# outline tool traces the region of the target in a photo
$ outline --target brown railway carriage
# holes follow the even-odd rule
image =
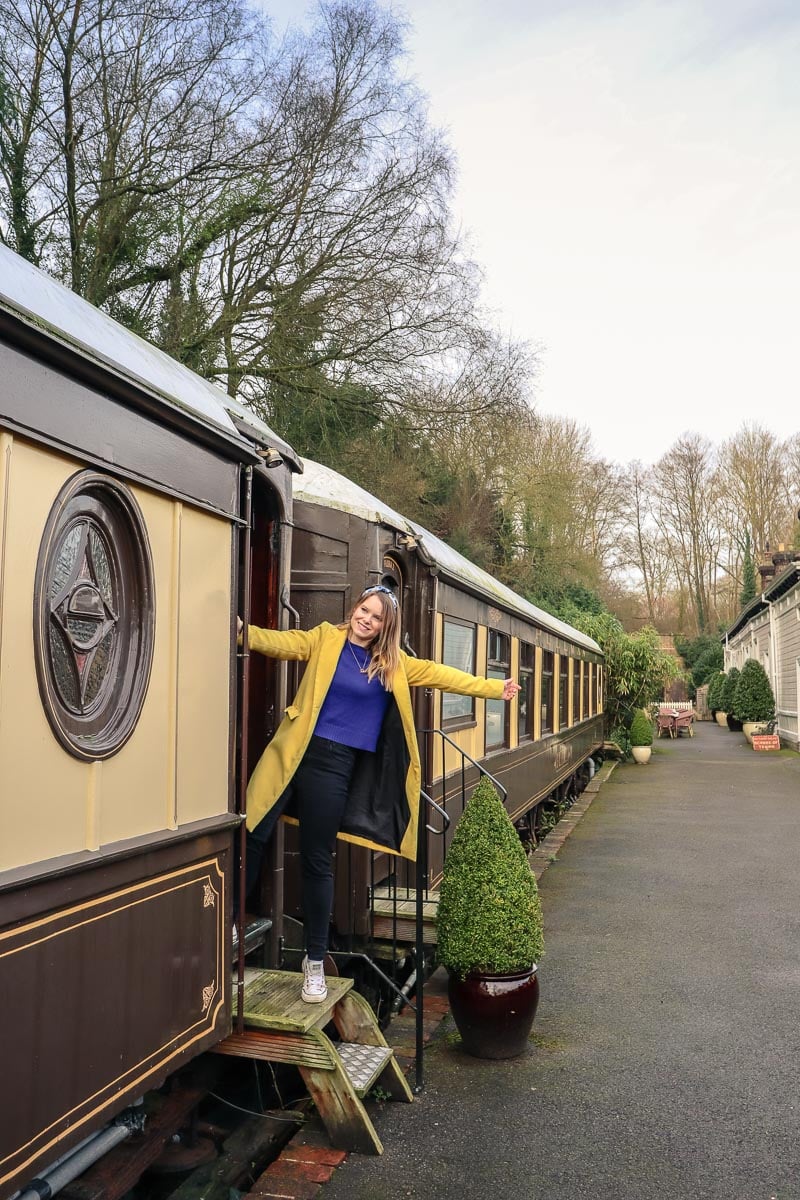
[[[438,539],[335,472],[306,460],[303,474],[293,478],[292,606],[304,628],[321,620],[341,621],[367,581],[393,586],[401,600],[405,651],[483,675],[518,678],[523,690],[512,704],[444,695],[430,689],[417,689],[414,700],[423,764],[423,786],[428,795],[448,811],[453,827],[463,800],[462,777],[469,795],[483,770],[491,774],[507,793],[506,808],[525,838],[536,840],[538,815],[545,802],[590,777],[586,761],[603,746],[603,661],[599,646],[587,636],[536,608]],[[349,849],[338,864],[335,921],[340,936],[370,931],[370,917],[364,901],[386,875],[412,883],[405,866],[384,859],[368,864],[368,854]],[[429,834],[424,848],[427,887],[436,887],[448,838]],[[288,910],[296,909],[298,897],[290,891]]]
[[[229,1032],[231,1025],[231,909],[240,818],[237,812],[235,621],[243,577],[250,572],[242,552],[250,507],[257,536],[253,576],[254,619],[277,624],[288,557],[291,452],[263,426],[227,415],[225,395],[127,331],[6,249],[0,246],[0,1060],[4,1066],[0,1108],[0,1200],[19,1188],[194,1056]],[[282,706],[281,678],[276,672],[258,677],[260,730]]]

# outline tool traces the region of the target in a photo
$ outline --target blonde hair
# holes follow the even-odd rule
[[[401,624],[399,607],[393,594],[368,587],[361,594],[353,605],[346,618],[339,628],[349,629],[352,616],[367,595],[374,596],[380,601],[383,612],[383,624],[380,632],[368,648],[371,656],[367,676],[369,680],[378,677],[383,687],[388,691],[392,691],[394,675],[400,665],[400,646]]]

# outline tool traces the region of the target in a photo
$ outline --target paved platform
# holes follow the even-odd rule
[[[477,1061],[461,1053],[450,1018],[445,1019],[426,1054],[426,1090],[412,1106],[387,1106],[376,1121],[386,1149],[382,1158],[348,1157],[319,1191],[321,1200],[477,1200],[489,1195],[495,1200],[675,1200],[800,1200],[800,756],[755,754],[740,735],[700,723],[695,739],[661,740],[648,767],[622,765],[609,779],[541,881],[547,949],[541,968],[542,998],[529,1053],[505,1064]]]

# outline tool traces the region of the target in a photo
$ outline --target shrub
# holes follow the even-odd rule
[[[722,670],[723,662],[723,649],[721,644],[717,643],[705,651],[696,661],[692,668],[691,677],[695,690],[710,680],[713,674]]]
[[[771,721],[775,715],[775,701],[769,679],[763,667],[757,660],[748,659],[744,664],[736,686],[734,701],[734,711],[739,720],[750,722]]]
[[[523,970],[538,962],[543,952],[542,916],[537,886],[518,835],[493,785],[484,777],[477,786],[460,819],[444,863],[437,919],[439,957],[444,965],[463,978],[473,970],[501,973]]]
[[[723,712],[722,697],[722,693],[725,676],[721,671],[711,676],[709,683],[709,688],[707,698],[707,703],[710,710],[714,711],[718,710]]]
[[[676,657],[661,649],[660,637],[654,628],[647,626],[633,634],[626,633],[620,621],[609,613],[591,614],[576,613],[573,624],[598,642],[606,658],[606,675],[607,689],[605,709],[605,727],[608,731],[620,724],[626,724],[631,713],[637,708],[658,700],[671,681],[682,676]]]
[[[653,727],[652,723],[645,712],[641,709],[637,709],[634,714],[630,729],[630,740],[631,746],[641,747],[652,745],[653,739]]]
[[[738,717],[734,709],[736,685],[737,685],[740,673],[738,668],[732,666],[724,677],[724,682],[722,688],[720,709],[726,713]]]
[[[691,699],[695,697],[697,688],[708,682],[714,672],[723,669],[723,649],[719,638],[711,634],[701,634],[696,639],[675,638],[675,646],[685,663],[689,673],[689,692]]]

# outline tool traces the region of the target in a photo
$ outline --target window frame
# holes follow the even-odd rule
[[[442,614],[442,646],[441,657],[442,665],[449,666],[459,670],[467,670],[469,674],[475,674],[477,655],[477,623]],[[476,726],[475,698],[462,696],[457,693],[442,691],[441,698],[440,724],[442,729],[450,731]],[[447,624],[471,630],[472,638],[471,668],[464,667],[461,663],[448,662],[445,655]],[[469,705],[469,711],[446,717],[445,708],[448,697],[454,697],[460,702]]]
[[[487,700],[485,704],[484,727],[484,743],[486,753],[507,748],[510,743],[510,728],[509,713],[506,700]],[[487,628],[487,652],[486,679],[507,679],[510,675],[511,636],[496,629]],[[502,740],[489,742],[489,726],[490,716],[500,712]],[[503,654],[498,653],[502,648]]]
[[[540,721],[541,736],[550,735],[555,731],[554,712],[555,690],[554,686],[555,652],[542,648],[542,667],[539,693]]]
[[[559,732],[569,727],[569,698],[570,676],[570,657],[562,653],[559,657],[558,688],[558,724]]]
[[[517,720],[517,732],[518,742],[532,740],[534,735],[534,697],[535,675],[535,645],[519,640],[519,665],[518,680],[521,689],[517,699],[518,703]],[[522,725],[522,717],[526,714],[527,721],[526,726]],[[525,661],[529,657],[530,662]]]
[[[154,653],[155,633],[155,576],[146,523],[131,490],[115,478],[89,468],[78,472],[64,484],[52,505],[39,547],[34,585],[34,658],[41,701],[52,731],[64,749],[75,758],[89,762],[109,759],[120,751],[135,731],[147,694]]]

